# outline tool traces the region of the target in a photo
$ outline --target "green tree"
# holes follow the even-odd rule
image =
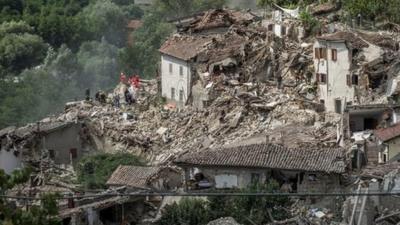
[[[371,0],[346,0],[348,1],[343,1],[345,9],[353,16],[361,15],[364,18],[371,20],[375,20],[377,16],[381,15],[383,11],[384,12],[388,10],[387,9],[386,7],[391,0],[383,0],[379,1]]]
[[[157,223],[157,225],[172,225],[170,224],[179,225],[201,225],[205,224],[210,221],[209,209],[207,207],[207,201],[201,199],[191,198],[184,198],[178,203],[171,204],[173,205],[166,206],[165,211],[160,219]]]
[[[88,31],[91,33],[93,40],[97,40],[99,41],[104,38],[110,43],[117,46],[121,47],[125,45],[126,41],[126,33],[125,26],[127,22],[127,18],[125,18],[125,14],[121,8],[110,0],[99,0],[85,8],[81,13],[87,32]]]
[[[10,74],[16,74],[25,69],[39,64],[46,56],[47,46],[44,42],[41,37],[33,34],[31,34],[32,30],[33,29],[23,22],[15,22],[5,22],[0,25],[0,78]]]

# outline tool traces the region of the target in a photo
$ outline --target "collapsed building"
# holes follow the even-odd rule
[[[282,190],[296,192],[345,190],[349,188],[348,178],[359,177],[364,167],[376,170],[398,160],[398,107],[396,103],[399,93],[397,86],[398,64],[396,57],[396,43],[380,36],[377,40],[366,34],[351,30],[322,35],[303,44],[299,35],[291,35],[291,27],[298,25],[296,10],[277,8],[275,26],[261,22],[252,14],[227,10],[211,10],[178,21],[177,32],[161,46],[161,88],[152,80],[142,80],[135,105],[125,104],[122,99],[120,108],[98,101],[80,101],[68,103],[63,113],[47,118],[40,123],[21,128],[10,128],[0,131],[1,148],[0,166],[8,172],[27,163],[37,166],[47,162],[72,165],[82,156],[93,151],[106,152],[126,152],[144,157],[152,167],[119,166],[109,179],[108,185],[114,193],[132,193],[136,191],[174,191],[180,188],[180,171],[169,167],[173,162],[185,169],[185,183],[196,188],[241,188],[253,182],[264,182],[271,178],[277,179]],[[66,224],[119,223],[126,220],[132,223],[138,222],[146,210],[153,212],[160,200],[150,202],[145,198],[103,197],[82,200],[63,208],[60,213]],[[349,198],[357,207],[350,217],[342,216],[350,221],[364,220],[360,199]],[[70,185],[45,179],[34,187],[36,195],[51,183],[58,188]],[[379,221],[396,221],[397,215],[380,209],[372,215],[381,216]],[[380,190],[393,190],[394,174],[388,183],[379,176]],[[128,85],[120,83],[111,95],[123,97]],[[313,12],[319,15],[337,9],[328,5]],[[63,194],[75,194],[73,188],[63,188]],[[161,95],[171,104],[164,104],[158,97],[159,87]],[[279,19],[284,15],[290,15],[290,19]],[[42,123],[48,124],[54,128],[48,129]]]

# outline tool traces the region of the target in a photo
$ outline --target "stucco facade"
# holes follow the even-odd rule
[[[346,41],[333,41],[317,40],[314,44],[314,56],[315,78],[318,83],[318,89],[320,102],[324,103],[326,111],[333,112],[342,113],[347,103],[353,103],[355,94],[354,87],[358,81],[357,77],[353,76],[350,71],[352,60],[352,55],[351,51],[346,44]]]
[[[1,149],[0,150],[0,169],[4,170],[5,173],[9,174],[16,169],[22,167],[22,161],[20,157],[20,153],[19,155],[15,155],[13,150],[5,151],[7,150]]]
[[[177,106],[181,106],[185,104],[188,99],[190,95],[191,89],[191,67],[189,62],[170,56],[162,54],[161,59],[161,74],[162,96],[166,98],[170,102],[177,103]]]

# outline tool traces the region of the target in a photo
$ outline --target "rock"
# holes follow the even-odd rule
[[[239,223],[235,221],[236,220],[231,217],[224,217],[226,218],[221,218],[210,222],[206,225],[240,225]]]

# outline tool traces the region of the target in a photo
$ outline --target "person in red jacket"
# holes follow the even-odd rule
[[[140,84],[140,79],[138,75],[135,75],[133,78],[133,85],[137,90],[139,88]]]

